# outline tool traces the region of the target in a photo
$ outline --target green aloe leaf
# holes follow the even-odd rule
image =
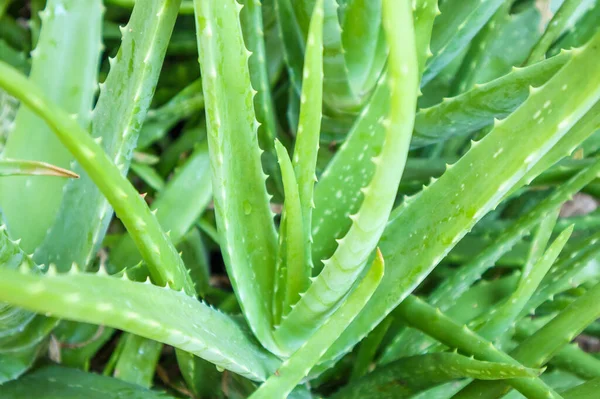
[[[297,350],[292,354],[290,358],[283,362],[276,372],[251,395],[250,399],[273,399],[277,398],[286,399],[288,395],[301,380],[306,377],[311,369],[337,337],[356,316],[368,301],[383,277],[384,261],[379,250],[375,259],[369,270],[357,286],[346,298],[343,303],[327,321]]]
[[[459,135],[467,135],[485,127],[493,124],[495,119],[503,119],[507,117],[523,103],[529,96],[531,87],[538,87],[543,85],[555,75],[565,64],[570,58],[569,53],[559,55],[541,63],[525,68],[515,68],[508,74],[490,82],[475,87],[459,96],[445,99],[441,103],[429,108],[419,110],[416,116],[414,137],[411,146],[420,147]]]
[[[554,41],[558,38],[568,25],[574,14],[580,6],[581,0],[565,0],[559,9],[554,15],[547,27],[542,36],[532,49],[525,63],[527,66],[543,59],[546,53]]]
[[[40,351],[40,343],[57,323],[54,319],[32,313],[28,311],[2,302],[0,309],[0,384],[18,377],[30,367]],[[12,241],[8,236],[4,224],[0,232],[0,263],[4,269],[14,270],[20,267],[29,268],[40,273],[40,271],[28,255],[20,249],[18,241]]]
[[[484,325],[478,331],[479,334],[488,339],[493,340],[502,337],[515,321],[529,300],[537,289],[542,280],[559,255],[567,241],[570,237],[573,229],[571,227],[560,234],[539,260],[535,264],[530,272],[523,272],[521,280],[514,293],[502,304],[489,312]]]
[[[121,174],[119,169],[109,158],[96,141],[92,138],[71,118],[61,109],[49,101],[37,87],[28,81],[25,77],[8,66],[0,63],[0,86],[17,97],[25,104],[30,107],[50,125],[63,144],[70,150],[112,205],[134,239],[156,282],[163,285],[169,284],[177,289],[183,287],[191,294],[195,292],[190,278],[177,252],[138,192]]]
[[[422,87],[429,82],[461,52],[470,42],[484,25],[490,19],[505,0],[447,0],[440,3],[441,14],[437,17],[434,23],[431,44],[432,57],[427,64],[422,82]]]
[[[67,399],[84,398],[95,399],[117,399],[126,397],[133,399],[174,399],[170,395],[150,390],[112,378],[68,368],[56,366],[49,366],[36,371],[22,379],[0,386],[0,395],[7,399],[21,399],[27,397],[35,397],[41,399]]]
[[[99,248],[113,213],[113,206],[136,240],[137,244],[146,247],[145,256],[154,258],[150,268],[165,268],[175,270],[174,275],[184,271],[177,255],[169,246],[154,219],[146,210],[139,212],[146,214],[142,218],[157,241],[150,242],[140,232],[146,228],[140,224],[135,228],[133,220],[126,221],[134,214],[114,204],[115,196],[119,196],[113,182],[109,181],[102,187],[86,161],[93,162],[99,171],[111,171],[112,178],[125,183],[123,176],[127,172],[142,125],[152,100],[162,63],[177,14],[180,0],[153,0],[136,5],[127,24],[121,28],[122,40],[116,56],[109,61],[110,70],[106,79],[100,86],[100,93],[92,115],[91,134],[78,130],[80,136],[106,164],[102,166],[89,157],[88,151],[79,154],[75,171],[83,176],[75,183],[68,183],[55,221],[42,244],[36,249],[35,258],[38,263],[51,262],[57,264],[60,270],[67,270],[73,262],[87,268]],[[134,191],[130,189],[125,191],[127,197],[140,207],[147,208]],[[176,286],[186,285],[191,293],[193,289],[186,276],[180,275],[173,278]],[[152,275],[164,284],[170,278],[158,277],[159,271]],[[131,231],[137,229],[138,233]]]
[[[146,148],[158,140],[164,137],[176,124],[182,120],[196,115],[200,113],[204,106],[204,98],[202,92],[202,84],[201,79],[197,79],[173,97],[170,101],[159,108],[155,109],[149,110],[141,128],[137,144],[137,148]]]
[[[97,85],[96,77],[101,47],[102,4],[100,0],[84,2],[76,0],[51,0],[40,14],[43,25],[36,48],[32,53],[32,67],[29,77],[30,82],[38,86],[41,92],[70,114],[74,115],[78,124],[86,130],[90,124],[92,106]],[[22,239],[21,244],[26,251],[32,252],[43,240],[58,214],[66,181],[61,179],[42,179],[26,176],[9,178],[0,180],[0,203],[11,236]],[[46,122],[27,107],[21,107],[17,114],[14,128],[9,137],[2,155],[5,158],[42,161],[63,168],[69,168],[73,157],[65,147],[53,134]],[[39,195],[44,197],[44,206],[39,206]]]
[[[300,114],[293,159],[294,170],[299,190],[299,194],[302,211],[302,220],[304,231],[304,244],[306,262],[311,265],[312,241],[311,227],[314,204],[314,187],[316,180],[316,169],[322,114],[323,80],[323,0],[320,0],[316,3],[308,35],[303,75]]]
[[[496,124],[494,129],[484,139],[477,143],[454,165],[447,170],[442,177],[418,195],[417,199],[408,200],[394,212],[380,243],[384,256],[389,256],[389,269],[387,277],[382,283],[367,307],[330,350],[329,357],[333,360],[350,349],[359,340],[371,330],[421,282],[473,225],[498,204],[518,184],[523,184],[533,171],[537,162],[545,163],[544,158],[546,154],[561,156],[577,146],[570,143],[561,147],[561,138],[569,138],[569,131],[594,105],[600,96],[600,88],[588,84],[590,75],[598,73],[591,60],[598,56],[600,35],[596,35],[593,41],[583,48],[576,51],[569,63],[542,88],[534,91],[518,110],[505,120]],[[455,192],[454,198],[448,198],[448,192]],[[523,131],[529,132],[524,137]]]
[[[277,123],[274,108],[268,71],[265,36],[261,0],[244,0],[240,2],[244,7],[241,12],[241,20],[246,47],[252,54],[249,60],[250,77],[252,85],[257,92],[254,99],[254,107],[256,114],[256,118],[260,125],[258,129],[259,144],[266,152],[264,161],[265,169],[269,175],[278,181],[277,170],[275,158],[274,140],[277,136]]]
[[[596,378],[568,390],[561,392],[562,396],[566,399],[593,399],[594,397],[600,389],[600,378]]]
[[[535,367],[541,367],[557,352],[575,338],[587,326],[600,317],[600,310],[597,305],[600,300],[600,285],[599,283],[574,302],[533,335],[521,343],[510,355],[523,364]],[[454,397],[459,398],[495,398],[503,396],[509,389],[502,383],[488,385],[482,382],[473,382]],[[528,396],[540,391],[529,390],[519,391]]]
[[[376,166],[373,178],[369,184],[362,189],[363,198],[361,206],[357,213],[350,216],[352,224],[347,234],[338,241],[338,247],[330,258],[324,261],[324,268],[298,302],[275,331],[275,336],[281,346],[289,350],[297,349],[336,308],[354,283],[366,264],[384,229],[396,196],[397,189],[405,164],[414,121],[414,112],[418,87],[417,77],[418,64],[415,48],[415,40],[411,5],[402,3],[396,7],[384,2],[383,15],[387,40],[390,46],[389,67],[387,78],[381,82],[388,85],[390,96],[389,117],[382,122],[385,132],[385,143],[381,152],[371,160]]]
[[[432,56],[430,45],[435,18],[441,13],[438,6],[438,1],[418,0],[414,3],[414,18],[417,53],[419,64],[419,76],[422,76],[428,59]]]
[[[203,212],[211,199],[212,190],[208,150],[206,143],[202,143],[197,146],[184,165],[179,168],[163,190],[159,192],[151,207],[163,230],[169,232],[169,238],[174,245],[179,244],[183,237]],[[110,272],[115,272],[137,265],[142,259],[130,234],[124,236],[110,251],[110,261],[114,269]]]
[[[541,221],[534,233],[532,239],[526,262],[523,266],[522,274],[524,277],[528,275],[538,260],[542,257],[547,246],[560,213],[560,208],[558,208],[544,217]],[[570,225],[568,228],[574,229],[574,225]]]
[[[395,313],[410,325],[424,332],[449,347],[458,349],[462,352],[472,355],[481,360],[518,365],[518,361],[504,352],[496,348],[493,343],[486,340],[471,330],[465,325],[460,325],[437,309],[433,307],[411,294],[396,308]],[[560,399],[559,395],[540,378],[509,379],[512,385],[522,393],[527,392],[535,392],[529,397],[539,399],[547,398]]]
[[[284,211],[282,215],[280,234],[280,244],[278,256],[282,269],[278,272],[282,276],[278,280],[276,289],[275,306],[275,317],[279,318],[289,312],[290,307],[296,303],[301,295],[309,286],[311,269],[306,259],[305,242],[302,213],[298,185],[295,178],[293,165],[285,147],[277,140],[275,146],[279,161],[284,184],[285,196]]]
[[[273,324],[271,308],[275,275],[276,233],[265,184],[266,176],[262,169],[257,134],[257,123],[253,107],[254,90],[249,90],[251,84],[248,62],[250,55],[244,44],[240,22],[240,5],[234,0],[222,2],[195,0],[197,34],[206,106],[209,150],[211,164],[215,210],[224,260],[235,291],[250,326],[263,345],[273,352],[277,352],[277,347],[272,339],[271,330]],[[218,20],[221,24],[218,30],[214,23]]]
[[[394,399],[409,398],[420,392],[438,385],[460,378],[471,378],[485,380],[492,380],[519,377],[528,377],[538,375],[539,371],[519,366],[501,363],[480,361],[453,353],[437,353],[405,358],[378,369],[359,380],[344,387],[334,394],[330,399],[350,399],[359,398]]]
[[[0,300],[40,313],[47,313],[58,317],[76,321],[103,325],[124,330],[133,334],[177,347],[212,362],[221,367],[255,380],[263,380],[279,364],[278,360],[256,344],[247,331],[237,321],[183,293],[145,283],[139,283],[100,274],[77,273],[75,269],[66,274],[40,276],[7,269],[0,269]]]
[[[155,371],[163,345],[159,342],[151,340],[131,334],[126,333],[119,339],[125,341],[120,352],[114,371],[114,377],[127,382],[147,388],[151,388]]]
[[[553,55],[562,49],[567,49],[575,47],[579,47],[588,41],[597,32],[600,27],[596,22],[600,15],[600,2],[595,2],[582,16],[575,25],[570,28],[552,47],[548,55]]]
[[[523,10],[514,11],[512,2],[504,2],[495,14],[473,40],[459,70],[454,78],[452,85],[452,93],[462,93],[470,89],[476,84],[485,83],[509,73],[511,68],[522,64],[528,55],[529,51],[541,35],[540,31],[541,17],[540,10],[532,3],[525,5]]]
[[[345,63],[348,70],[348,75],[354,91],[359,92],[364,90],[369,91],[376,82],[387,57],[387,50],[384,43],[384,33],[381,16],[382,10],[382,1],[360,0],[352,0],[345,5],[343,22],[341,24],[341,36]],[[380,49],[382,43],[385,50]]]

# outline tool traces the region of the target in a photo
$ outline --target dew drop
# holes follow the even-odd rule
[[[252,205],[246,200],[243,202],[243,206],[245,215],[249,215],[252,211]]]

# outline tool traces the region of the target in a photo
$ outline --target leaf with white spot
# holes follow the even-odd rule
[[[49,366],[38,370],[14,382],[0,386],[0,396],[5,399],[19,399],[29,397],[34,397],[38,399],[54,399],[75,398],[98,399],[175,399],[171,396],[157,391],[153,391],[113,378],[69,368],[56,366]]]
[[[554,15],[552,19],[546,28],[542,36],[534,46],[525,63],[525,65],[530,65],[544,59],[546,53],[552,44],[563,32],[577,10],[580,6],[582,0],[564,0],[559,9]]]
[[[446,0],[440,4],[441,14],[435,19],[431,42],[431,49],[433,56],[426,65],[425,71],[422,82],[422,86],[428,83],[464,49],[496,11],[506,0]]]
[[[240,22],[240,5],[234,0],[196,0],[195,4],[197,33],[206,109],[210,161],[211,163],[215,211],[223,256],[228,273],[240,304],[252,330],[264,346],[276,354],[277,348],[272,339],[271,330],[273,325],[272,311],[277,245],[276,233],[265,183],[266,177],[261,164],[261,151],[258,144],[257,126],[253,104],[253,94],[248,63],[250,55],[244,44]]]
[[[384,84],[389,85],[390,99],[389,117],[383,123],[385,131],[385,140],[381,152],[371,160],[375,165],[374,177],[363,190],[363,200],[358,212],[351,217],[352,225],[331,257],[324,262],[325,266],[306,292],[282,322],[275,332],[275,336],[281,346],[288,351],[296,350],[327,318],[339,305],[363,270],[384,229],[396,196],[397,189],[405,164],[412,132],[418,87],[418,64],[415,48],[415,40],[411,5],[404,2],[394,5],[386,1],[383,11],[387,40],[390,46],[389,70]]]
[[[595,284],[584,294],[578,298],[543,327],[524,341],[516,348],[510,352],[511,356],[524,365],[532,367],[543,367],[559,350],[565,346],[581,333],[583,329],[600,317],[600,309],[597,305],[600,300],[600,284]],[[488,399],[500,397],[506,393],[508,388],[504,382],[494,382],[474,381],[454,397],[463,399],[472,398],[479,398]],[[551,396],[540,387],[534,390],[518,390],[530,397],[542,397],[561,398],[557,395]]]
[[[38,263],[54,262],[60,270],[67,270],[73,261],[85,268],[90,263],[100,246],[113,213],[113,207],[132,235],[136,237],[136,245],[146,247],[145,256],[154,258],[149,263],[153,269],[174,269],[159,278],[160,272],[154,272],[153,276],[161,285],[171,280],[179,287],[185,284],[193,289],[190,284],[184,282],[188,277],[179,274],[184,268],[176,253],[168,245],[153,216],[146,211],[147,207],[134,190],[127,190],[122,193],[138,203],[135,207],[144,207],[144,211],[131,211],[115,205],[114,201],[121,193],[109,180],[103,188],[86,162],[94,163],[94,153],[111,165],[97,169],[111,171],[113,180],[124,181],[142,126],[151,103],[163,61],[180,5],[180,0],[154,0],[141,2],[135,5],[128,23],[121,30],[121,44],[115,58],[110,59],[110,70],[106,79],[100,86],[100,92],[92,115],[91,132],[85,134],[91,150],[81,150],[74,170],[82,176],[78,181],[69,183],[65,187],[64,197],[51,229],[40,246],[36,248],[35,258]],[[149,231],[155,238],[150,240],[145,236],[148,232],[140,223],[140,217],[145,220]],[[86,157],[85,163],[80,157]]]
[[[176,172],[173,178],[169,181],[164,189],[158,193],[157,197],[151,206],[151,210],[157,210],[156,217],[164,231],[169,231],[169,238],[174,245],[178,244],[194,223],[204,211],[210,200],[212,192],[210,167],[207,144],[204,142],[196,147],[186,162]],[[111,248],[109,260],[115,267],[115,272],[134,266],[142,260],[133,240],[130,235],[125,235]]]
[[[269,377],[265,383],[261,385],[257,391],[251,395],[250,399],[285,399],[298,383],[306,377],[311,369],[318,361],[323,354],[336,338],[357,315],[368,301],[383,277],[384,259],[378,250],[376,257],[368,271],[356,287],[344,300],[342,304],[320,328],[280,366],[275,374]]]
[[[299,122],[296,138],[293,160],[294,171],[298,185],[302,215],[304,235],[305,261],[311,266],[312,237],[311,228],[314,203],[314,188],[316,177],[316,167],[321,127],[323,90],[323,0],[317,0],[309,31],[304,65]]]
[[[156,283],[163,285],[169,284],[178,289],[184,287],[189,294],[196,292],[179,255],[142,198],[132,185],[122,176],[121,172],[96,141],[59,107],[50,101],[40,90],[24,76],[0,61],[0,86],[19,99],[47,122],[61,141],[76,158],[102,193],[111,203],[137,245]]]
[[[544,217],[558,208],[576,193],[596,178],[600,170],[600,160],[595,163],[564,184],[560,186],[544,200],[506,227],[503,232],[471,259],[467,261],[458,269],[435,288],[428,298],[429,303],[440,308],[441,311],[446,311],[490,268],[495,265],[498,260],[535,227]],[[427,347],[431,339],[415,331],[406,330],[387,348],[383,361],[388,362],[399,358],[403,355],[411,355],[419,352],[423,346]]]
[[[568,53],[559,55],[541,63],[525,68],[519,69],[515,68],[508,74],[485,84],[477,85],[470,90],[458,96],[446,99],[442,102],[432,107],[419,110],[416,116],[414,137],[411,143],[412,148],[419,147],[446,140],[452,137],[468,135],[493,124],[495,119],[503,119],[507,117],[525,101],[530,93],[530,88],[542,86],[549,80],[567,63],[571,57]]]
[[[310,283],[311,268],[306,258],[305,243],[302,209],[297,182],[294,173],[293,166],[286,149],[280,142],[276,141],[275,146],[279,161],[283,179],[285,194],[284,210],[282,216],[280,235],[280,244],[278,252],[278,263],[283,269],[277,271],[277,275],[282,277],[278,281],[277,293],[275,299],[278,303],[274,303],[275,308],[274,313],[275,323],[279,323],[281,316],[289,312],[291,306],[295,305],[302,293],[306,291]]]
[[[345,386],[333,395],[330,399],[397,399],[410,398],[414,395],[427,389],[461,378],[472,378],[486,380],[491,380],[521,377],[525,378],[539,374],[539,371],[518,365],[513,365],[504,363],[480,361],[454,353],[436,353],[404,358],[387,366],[379,367],[365,377]]]
[[[558,153],[571,150],[560,145],[561,138],[569,136],[569,131],[594,105],[600,97],[600,85],[589,85],[589,80],[600,76],[595,60],[600,56],[600,33],[587,46],[574,52],[570,61],[545,85],[531,94],[521,107],[505,120],[496,124],[494,129],[484,139],[477,143],[454,165],[447,170],[442,177],[420,193],[416,200],[410,201],[395,211],[379,244],[387,261],[387,276],[365,309],[324,357],[334,360],[347,351],[371,330],[421,282],[456,244],[484,215],[497,206],[510,191],[522,184],[522,180],[538,161],[552,150]],[[489,155],[495,153],[502,149],[495,159]]]
[[[56,317],[82,322],[109,326],[176,347],[201,357],[221,367],[255,380],[262,380],[277,367],[278,360],[255,343],[251,336],[238,322],[189,296],[184,293],[144,283],[135,282],[108,276],[83,273],[73,273],[41,276],[2,268],[0,272],[0,300],[39,313],[49,313]]]
[[[258,132],[259,145],[266,152],[263,156],[263,164],[266,172],[273,181],[279,193],[282,191],[274,145],[274,140],[277,135],[277,124],[271,92],[271,86],[268,74],[268,66],[262,8],[263,6],[259,0],[241,0],[243,7],[240,15],[243,33],[247,49],[252,53],[249,60],[249,69],[252,86],[257,92],[254,99],[256,118],[259,123]]]
[[[32,54],[32,67],[29,78],[44,94],[70,114],[75,115],[79,125],[86,129],[90,126],[91,111],[97,86],[97,68],[101,47],[102,1],[98,0],[83,2],[76,0],[53,0],[48,2],[40,17],[43,24],[37,45]],[[3,214],[11,237],[22,239],[21,246],[28,252],[33,252],[40,244],[56,220],[64,196],[63,189],[69,182],[62,179],[45,179],[25,177],[0,179],[0,200]],[[63,168],[72,168],[71,162],[75,159],[55,136],[46,122],[25,106],[19,108],[14,127],[7,140],[2,156],[7,158],[42,161]],[[40,206],[40,197],[44,197],[44,206]]]

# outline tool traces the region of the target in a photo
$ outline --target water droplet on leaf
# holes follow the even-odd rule
[[[249,215],[252,211],[252,206],[249,202],[245,200],[243,203],[243,206],[245,215]]]

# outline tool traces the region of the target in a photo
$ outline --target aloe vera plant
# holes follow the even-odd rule
[[[0,398],[125,397],[188,398],[499,398],[506,394],[530,398],[595,398],[598,381],[598,359],[570,342],[596,333],[600,313],[600,223],[596,209],[600,169],[600,34],[593,23],[599,1],[459,0],[110,0],[33,0],[24,2],[0,1],[0,212]],[[568,210],[585,202],[592,205],[574,215]]]

